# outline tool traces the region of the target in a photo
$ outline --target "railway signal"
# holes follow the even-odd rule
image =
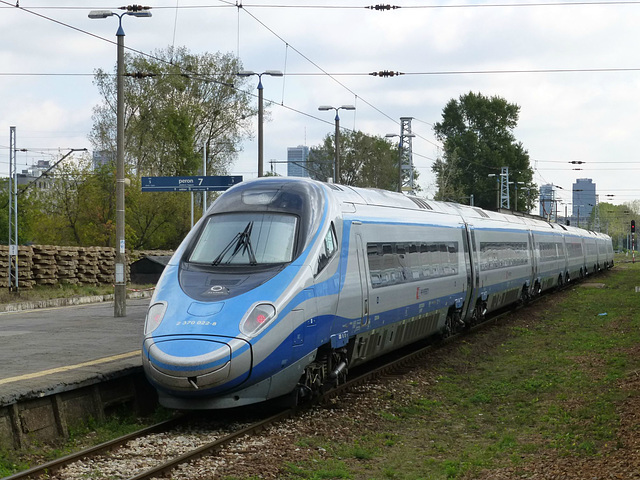
[[[635,251],[636,247],[635,238],[635,220],[631,220],[631,239],[632,259],[632,263],[635,263]]]

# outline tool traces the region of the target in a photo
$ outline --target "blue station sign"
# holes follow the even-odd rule
[[[170,177],[142,177],[142,192],[166,192],[189,191],[223,191],[238,183],[243,181],[243,176],[180,176]]]

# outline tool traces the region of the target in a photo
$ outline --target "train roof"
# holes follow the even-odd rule
[[[345,203],[362,204],[414,210],[421,210],[436,213],[457,215],[467,220],[489,220],[525,226],[543,230],[555,231],[566,235],[585,236],[585,234],[594,238],[605,238],[606,235],[572,226],[551,222],[541,217],[535,217],[487,210],[477,207],[450,202],[437,201],[411,195],[405,195],[397,192],[393,192],[380,189],[355,187],[333,184],[324,184],[330,189]]]
[[[543,218],[503,212],[487,210],[477,207],[450,202],[438,201],[381,189],[356,187],[331,183],[325,183],[306,178],[296,177],[269,177],[250,181],[283,182],[308,182],[323,186],[338,200],[344,204],[379,206],[409,210],[430,212],[436,214],[445,214],[458,216],[467,221],[492,221],[514,225],[519,225],[540,230],[555,231],[564,234],[585,236],[585,233],[594,238],[606,238],[606,235],[572,226],[550,222]]]

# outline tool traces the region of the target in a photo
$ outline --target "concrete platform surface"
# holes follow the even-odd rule
[[[127,299],[126,317],[114,318],[113,301],[93,304],[0,313],[0,406],[10,404],[25,398],[34,398],[69,390],[141,368],[140,352],[143,335],[144,319],[149,302],[149,298]]]

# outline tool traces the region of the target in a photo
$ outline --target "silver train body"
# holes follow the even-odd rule
[[[433,334],[447,335],[482,320],[485,314],[614,265],[611,240],[607,235],[530,218],[502,214],[468,206],[432,201],[385,191],[355,188],[290,178],[264,178],[238,184],[220,196],[185,239],[168,264],[156,288],[147,315],[142,357],[146,375],[159,392],[160,403],[170,408],[187,409],[229,408],[279,397],[295,400],[313,395],[344,378],[349,368]]]

